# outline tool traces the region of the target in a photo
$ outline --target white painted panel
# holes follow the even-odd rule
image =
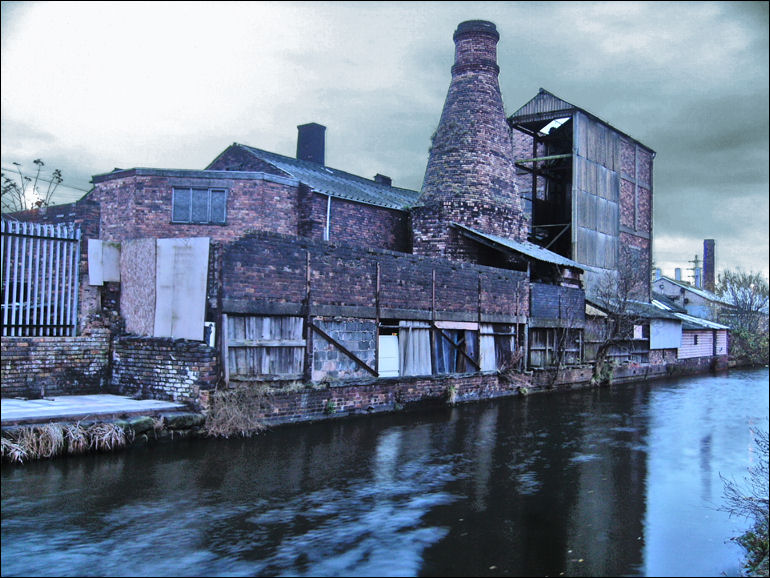
[[[478,324],[474,322],[464,322],[442,321],[436,321],[435,324],[437,328],[444,329],[467,330],[478,331]]]
[[[653,319],[650,323],[650,349],[672,349],[679,348],[681,342],[682,332],[680,321],[659,319]]]
[[[105,241],[102,244],[102,253],[101,257],[102,261],[103,281],[108,282],[118,282],[121,280],[120,271],[120,264],[121,244],[117,242]]]
[[[88,263],[89,285],[99,286],[103,285],[104,280],[102,264],[102,241],[98,239],[88,239]]]
[[[379,353],[378,368],[380,377],[391,377],[399,375],[399,358],[398,335],[379,335]]]
[[[203,339],[209,244],[209,238],[184,238],[182,239],[158,239],[156,258],[156,283],[155,336],[199,340]]]

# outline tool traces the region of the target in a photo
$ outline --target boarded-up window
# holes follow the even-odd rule
[[[478,359],[478,331],[454,328],[442,328],[433,334],[432,346],[434,374],[463,373],[476,371],[475,367],[467,360],[466,355],[472,359]]]
[[[278,316],[273,317],[253,316],[226,316],[227,337],[226,341],[228,370],[230,378],[261,378],[301,379],[303,371],[305,341],[303,337],[303,321],[301,317]]]
[[[172,221],[182,223],[213,224],[224,224],[226,220],[226,191],[222,189],[175,188],[173,189],[172,212]]]

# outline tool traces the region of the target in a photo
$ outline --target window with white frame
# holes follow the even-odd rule
[[[226,223],[226,210],[227,190],[217,188],[208,188],[174,187],[172,205],[172,223],[222,224]]]

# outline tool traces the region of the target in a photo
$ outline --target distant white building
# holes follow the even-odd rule
[[[664,276],[660,276],[652,282],[652,292],[666,298],[685,311],[689,315],[696,318],[717,321],[720,317],[720,313],[734,309],[733,305],[728,301],[707,290],[693,286],[687,283]]]

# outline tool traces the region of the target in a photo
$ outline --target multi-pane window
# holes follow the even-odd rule
[[[226,201],[227,193],[225,189],[215,189],[183,188],[175,187],[173,191],[172,212],[172,222],[185,223],[222,224],[226,223]]]

